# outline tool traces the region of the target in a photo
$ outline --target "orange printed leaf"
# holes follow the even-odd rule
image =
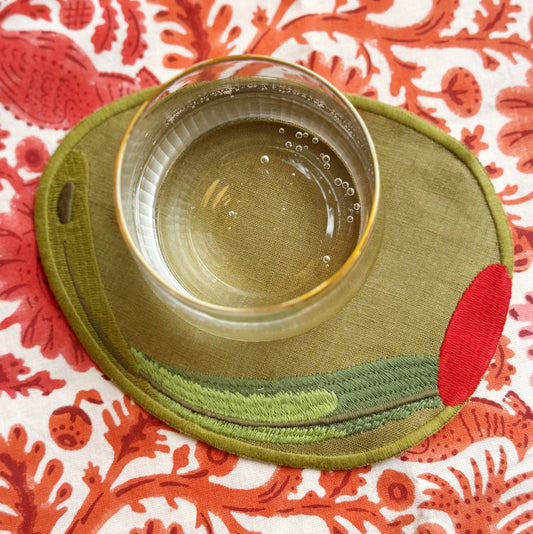
[[[533,69],[530,69],[527,75],[527,86],[516,86],[502,90],[497,96],[496,107],[501,114],[512,120],[503,126],[498,135],[498,143],[500,148],[505,154],[518,158],[517,168],[523,173],[533,173]]]
[[[400,455],[400,460],[427,463],[445,460],[458,454],[473,444],[492,437],[504,437],[514,443],[519,461],[523,459],[533,445],[530,437],[533,433],[533,414],[525,402],[515,392],[511,391],[505,396],[503,405],[482,398],[472,398],[456,417],[434,434],[416,446]]]
[[[43,357],[51,359],[62,357],[74,370],[85,371],[94,365],[75,336],[58,306],[46,281],[43,269],[39,261],[33,221],[33,206],[38,179],[24,180],[19,172],[20,168],[30,169],[34,172],[44,166],[49,156],[42,141],[37,144],[33,137],[22,141],[17,147],[16,153],[18,167],[11,167],[5,159],[0,159],[0,176],[9,183],[15,193],[11,200],[10,212],[0,213],[0,299],[19,303],[12,314],[5,317],[0,321],[0,328],[5,329],[15,324],[20,324],[21,343],[25,347],[39,346]]]
[[[129,65],[134,64],[138,59],[142,58],[147,47],[147,43],[142,36],[146,31],[144,23],[144,15],[140,8],[140,3],[136,0],[119,0],[120,6],[127,25],[127,34],[121,52],[124,64]]]
[[[473,481],[462,471],[454,466],[448,468],[462,490],[458,492],[454,485],[438,475],[428,473],[420,475],[420,478],[431,483],[432,487],[422,492],[430,498],[420,504],[420,508],[430,510],[444,510],[450,507],[451,502],[457,503],[454,509],[457,513],[450,516],[456,532],[479,532],[488,533],[494,531],[493,526],[501,522],[505,523],[511,520],[511,515],[516,508],[522,504],[530,501],[530,495],[525,493],[527,489],[525,482],[533,480],[533,471],[523,472],[513,476],[507,473],[508,464],[506,451],[500,445],[498,462],[489,451],[485,451],[486,471],[488,480],[484,483],[481,469],[478,460],[471,458],[470,462],[473,473]],[[530,521],[531,515],[525,511],[517,517],[512,517],[514,530]],[[521,484],[519,491],[511,492],[515,495],[510,498],[508,492]]]
[[[47,21],[51,21],[50,12],[50,8],[43,4],[30,3],[29,1],[18,1],[7,5],[2,9],[0,9],[0,23],[7,18],[14,15],[20,15],[28,17],[34,20],[42,19]]]
[[[17,395],[28,396],[32,389],[41,391],[42,395],[49,395],[52,391],[64,387],[66,383],[64,380],[52,379],[48,371],[39,371],[30,376],[30,368],[24,365],[24,360],[15,357],[12,353],[0,355],[0,398],[3,391],[13,400]]]
[[[47,462],[41,474],[37,477],[45,452],[44,442],[38,441],[33,443],[29,451],[26,450],[27,442],[27,435],[23,426],[17,425],[12,427],[6,440],[0,434],[0,502],[11,510],[11,514],[0,510],[0,529],[20,533],[40,532],[45,533],[49,532],[59,519],[66,511],[66,507],[59,506],[70,497],[72,489],[68,483],[62,483],[54,494],[54,489],[62,476],[63,472],[63,465],[59,460],[53,459]]]
[[[114,451],[114,461],[118,464],[129,463],[133,458],[142,457],[154,458],[157,452],[169,452],[169,447],[161,443],[167,439],[160,431],[167,427],[160,421],[132,402],[128,397],[124,397],[124,408],[118,400],[112,403],[120,423],[116,424],[109,410],[104,410],[103,418],[108,430],[104,435]]]
[[[102,11],[103,22],[95,28],[93,36],[91,40],[93,44],[96,53],[100,53],[105,50],[110,50],[113,42],[116,40],[116,30],[118,29],[117,12],[111,5],[111,0],[99,0]]]
[[[149,2],[165,7],[155,15],[156,22],[164,22],[167,27],[161,32],[161,40],[170,45],[176,45],[187,50],[186,54],[179,51],[169,53],[164,56],[163,63],[167,68],[183,68],[211,57],[229,55],[234,49],[234,40],[241,34],[240,26],[232,26],[233,10],[229,4],[222,4],[218,9],[211,22],[212,10],[215,4],[215,0],[208,0],[201,2],[195,2],[191,0],[181,0],[177,2],[170,0],[149,0]],[[175,29],[171,27],[168,25],[174,25]]]
[[[487,383],[487,389],[499,391],[505,386],[511,384],[511,376],[516,373],[516,369],[508,360],[512,358],[515,354],[509,346],[510,340],[506,336],[502,336],[495,354],[488,368],[488,371],[484,377]]]
[[[480,5],[484,11],[476,10],[474,17],[474,22],[478,24],[480,34],[490,34],[494,32],[504,32],[508,30],[508,25],[516,22],[516,17],[512,16],[513,13],[521,12],[521,8],[508,2],[496,2],[493,0],[482,0]]]
[[[484,127],[481,125],[477,125],[472,132],[466,128],[463,128],[461,132],[461,140],[466,147],[478,156],[480,152],[489,148],[488,144],[482,141],[483,136],[484,132]]]
[[[339,56],[333,56],[328,60],[325,55],[320,52],[314,51],[309,55],[305,61],[298,61],[299,64],[312,70],[326,79],[342,91],[356,94],[360,94],[372,98],[377,98],[377,90],[368,84],[371,76],[374,71],[374,67],[369,62],[367,75],[363,75],[360,69],[356,67],[347,67]]]

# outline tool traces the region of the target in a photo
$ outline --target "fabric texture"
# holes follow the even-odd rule
[[[386,532],[412,534],[528,532],[533,524],[531,500],[532,308],[531,281],[532,242],[531,143],[533,87],[531,33],[532,5],[524,0],[422,1],[407,0],[316,2],[281,0],[248,3],[235,1],[129,0],[5,0],[0,7],[0,361],[0,529],[9,532],[74,533],[313,532]],[[463,143],[480,160],[504,208],[514,246],[497,254],[506,266],[513,259],[513,290],[509,315],[496,352],[470,401],[440,430],[409,450],[372,465],[339,471],[283,467],[240,458],[175,431],[137,405],[95,365],[68,324],[47,285],[37,253],[32,208],[42,172],[51,155],[62,150],[64,137],[86,116],[125,95],[158,84],[198,60],[247,51],[300,62],[331,80],[341,91],[363,95],[412,112]],[[472,269],[470,280],[449,299],[428,287],[417,288],[418,270],[407,270],[406,284],[387,295],[372,287],[376,304],[394,302],[396,325],[385,337],[380,315],[366,321],[375,343],[355,364],[382,360],[393,346],[403,351],[415,342],[428,358],[440,353],[427,322],[441,325],[441,336],[462,294],[478,273]],[[253,363],[228,343],[214,358],[210,339],[190,337],[179,359],[166,357],[149,338],[154,331],[175,342],[177,333],[155,317],[131,323],[146,306],[132,297],[122,311],[102,319],[108,330],[102,339],[116,347],[119,320],[135,325],[127,335],[143,353],[167,366],[229,379],[232,362],[239,361],[244,382],[253,376]],[[428,164],[423,184],[388,199],[408,217],[385,241],[398,256],[408,256],[399,235],[417,244],[416,264],[437,253],[442,263],[434,272],[434,283],[445,288],[446,274],[467,263],[446,253],[446,248],[430,237],[437,222],[427,211],[428,234],[410,232],[417,213],[424,213],[426,195],[447,171]],[[262,380],[275,380],[278,375],[305,376],[307,353],[323,355],[308,362],[316,375],[344,367],[340,337],[329,340],[305,338],[287,348],[280,363],[264,358]],[[395,442],[405,436],[405,425],[416,427],[439,414],[441,408],[427,408],[378,428],[336,441],[336,454],[349,454],[370,440]],[[84,170],[83,156],[76,154],[64,169],[56,225],[72,226],[79,192],[95,198],[91,188],[100,186],[91,179],[86,190],[68,185],[68,172]],[[451,227],[445,243],[462,252],[462,222],[481,219],[472,209],[487,210],[460,197],[460,218],[451,216],[446,199],[432,198],[444,202],[439,217]],[[422,154],[415,159],[394,142],[404,128],[389,123],[390,135],[379,150],[389,154],[392,170],[425,164]],[[91,163],[90,141],[76,149],[86,155],[89,173],[114,161],[114,133],[105,128],[91,130],[100,141],[98,163]],[[300,453],[330,455],[331,440],[298,445]],[[137,370],[137,361],[126,345],[114,355],[123,369]],[[484,236],[472,250],[481,257],[503,240]],[[109,272],[106,290],[114,310],[116,289],[127,283]],[[99,271],[108,250],[102,241],[93,245]],[[78,271],[80,284],[94,279],[90,261]],[[198,348],[194,369],[187,368],[189,348]],[[99,208],[113,222],[110,197]],[[393,268],[377,263],[380,274],[389,277]],[[434,298],[431,318],[422,309]],[[295,445],[270,443],[272,451]],[[320,413],[333,406],[325,400]],[[101,306],[94,296],[88,304]]]

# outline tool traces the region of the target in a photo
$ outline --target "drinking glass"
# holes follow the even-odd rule
[[[371,268],[379,248],[379,236],[375,230],[379,201],[379,173],[374,146],[363,120],[345,96],[324,79],[304,67],[281,60],[258,56],[232,56],[199,63],[158,88],[138,110],[126,132],[118,154],[115,176],[115,204],[118,223],[126,243],[151,287],[183,319],[210,334],[243,341],[266,341],[301,334],[331,317],[357,293]]]

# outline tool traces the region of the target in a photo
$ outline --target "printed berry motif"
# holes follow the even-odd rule
[[[92,423],[90,418],[84,410],[78,407],[82,400],[95,404],[102,404],[103,402],[99,394],[95,389],[88,391],[80,391],[77,395],[74,404],[70,406],[65,406],[55,409],[51,415],[49,421],[49,431],[52,438],[58,446],[66,450],[77,450],[83,448],[88,442],[91,436],[92,430]]]
[[[533,297],[531,279],[533,256],[533,6],[527,0],[431,0],[420,3],[397,0],[338,0],[330,2],[207,0],[6,0],[0,3],[0,407],[0,532],[49,534],[113,532],[148,534],[293,532],[416,534],[519,534],[533,529],[532,480]],[[483,163],[505,210],[514,246],[513,293],[503,335],[476,360],[476,378],[466,385],[459,366],[449,375],[460,379],[443,392],[450,402],[460,402],[473,395],[456,417],[427,439],[394,458],[374,465],[345,471],[319,471],[268,465],[236,457],[177,433],[124,396],[101,373],[73,333],[48,286],[38,257],[33,220],[36,190],[48,160],[70,129],[97,109],[125,95],[155,85],[200,60],[239,53],[265,54],[297,62],[325,77],[343,91],[356,93],[407,109],[462,141]],[[470,331],[476,326],[462,320],[451,325],[451,330]]]

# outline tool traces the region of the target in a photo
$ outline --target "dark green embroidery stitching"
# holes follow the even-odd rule
[[[283,444],[303,444],[321,441],[326,439],[341,438],[357,433],[361,433],[377,428],[390,421],[396,421],[406,418],[411,414],[420,410],[441,407],[442,403],[438,397],[434,397],[410,403],[392,410],[359,418],[347,424],[321,425],[302,427],[259,427],[245,426],[212,418],[186,408],[163,394],[159,392],[158,397],[163,405],[180,416],[204,428],[224,435],[247,440]]]
[[[131,351],[137,361],[141,375],[150,382],[161,402],[176,414],[207,429],[243,439],[267,441],[274,443],[309,443],[369,431],[391,421],[401,420],[418,410],[443,406],[436,387],[437,357],[399,357],[372,362],[332,373],[275,380],[243,380],[209,376],[178,370],[155,361],[132,347]]]
[[[314,391],[324,391],[335,394],[337,405],[331,414],[339,414],[363,410],[392,403],[401,403],[403,399],[423,395],[427,396],[438,395],[437,384],[438,356],[404,356],[379,360],[333,372],[300,377],[294,377],[271,380],[229,378],[207,375],[169,366],[152,359],[136,349],[131,349],[141,371],[163,390],[168,389],[169,377],[176,377],[221,392],[228,391],[237,392],[243,396],[258,394],[270,396],[287,392],[296,393]],[[199,402],[191,402],[192,405],[201,406]],[[176,395],[180,400],[182,395]]]
[[[179,399],[186,405],[201,406],[203,410],[229,417],[265,423],[311,420],[331,414],[337,407],[337,399],[335,394],[324,389],[312,389],[308,391],[289,391],[266,394],[261,393],[261,387],[257,388],[255,393],[244,394],[238,391],[216,389],[184,378],[144,356],[138,351],[131,349],[138,362],[139,368],[146,376],[155,378],[162,389],[173,397]]]

